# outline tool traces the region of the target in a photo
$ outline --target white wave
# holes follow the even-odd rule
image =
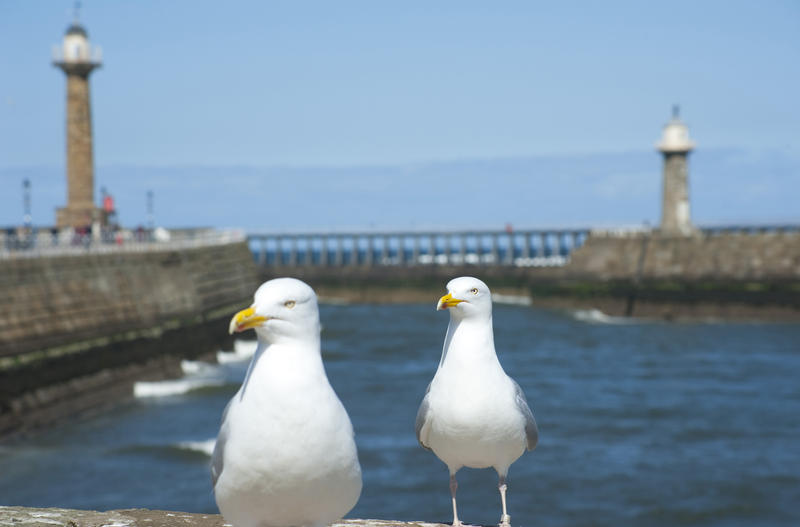
[[[237,362],[245,362],[250,360],[256,351],[257,345],[257,341],[251,340],[236,340],[234,343],[234,351],[218,351],[216,356],[218,364],[223,364]]]
[[[575,319],[585,322],[599,324],[631,324],[639,322],[631,317],[621,317],[608,315],[597,309],[590,309],[588,310],[575,310],[572,314]]]
[[[524,295],[513,295],[493,293],[492,298],[493,303],[513,305],[517,305],[528,306],[532,305],[532,300],[530,296]]]
[[[218,351],[216,355],[217,362],[220,364],[225,364],[235,362],[239,362],[243,360],[241,357],[237,356],[235,352]]]
[[[249,357],[253,356],[257,348],[257,340],[234,340],[234,350],[237,354],[246,355]]]
[[[181,360],[181,368],[184,374],[188,376],[203,376],[207,377],[219,374],[219,367],[216,365],[201,361]]]
[[[151,382],[136,382],[134,385],[134,396],[138,398],[161,397],[171,396],[185,394],[193,390],[205,387],[221,386],[224,385],[224,378],[189,378]]]
[[[200,452],[205,454],[210,457],[213,453],[216,441],[216,437],[202,441],[185,441],[178,443],[178,447],[182,449]]]
[[[255,352],[257,345],[257,341],[237,340],[234,343],[234,350],[230,352],[218,351],[217,356],[217,364],[198,361],[185,360],[181,361],[181,368],[184,374],[184,378],[151,382],[143,381],[134,383],[134,396],[138,398],[145,398],[166,397],[180,395],[202,388],[222,386],[226,384],[226,370],[219,364],[248,362]]]

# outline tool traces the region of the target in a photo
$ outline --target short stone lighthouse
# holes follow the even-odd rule
[[[679,119],[679,107],[675,104],[671,120],[664,127],[662,137],[656,148],[664,155],[662,216],[660,227],[661,232],[668,235],[688,235],[692,233],[693,229],[690,218],[690,206],[688,188],[688,156],[696,144],[689,139],[688,127]]]
[[[101,210],[94,205],[93,148],[89,85],[89,75],[96,68],[101,67],[101,50],[97,47],[90,47],[87,31],[79,24],[76,13],[76,19],[67,29],[61,48],[55,47],[54,52],[53,65],[63,70],[67,77],[67,98],[66,121],[67,177],[68,194],[66,207],[57,209],[56,221],[58,228],[87,226],[94,221],[102,221]]]

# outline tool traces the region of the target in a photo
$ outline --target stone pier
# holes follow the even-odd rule
[[[162,379],[178,372],[181,359],[194,359],[217,349],[227,337],[227,322],[232,314],[249,304],[258,285],[257,272],[247,245],[242,241],[214,244],[191,247],[151,244],[126,253],[125,247],[103,247],[101,251],[45,256],[0,258],[0,436],[20,434],[66,417],[92,412],[131,395],[134,381]]]
[[[13,507],[0,506],[0,525],[16,525],[28,527],[200,527],[222,527],[226,524],[222,516],[215,514],[195,514],[182,512],[141,509],[127,509],[102,512],[70,509]],[[331,527],[448,527],[443,524],[423,522],[410,522],[364,519],[346,519],[332,525]]]

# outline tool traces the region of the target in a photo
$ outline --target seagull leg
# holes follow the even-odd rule
[[[507,513],[506,498],[506,493],[507,487],[504,475],[499,475],[499,481],[498,488],[501,496],[502,508],[502,514],[499,526],[502,527],[510,527],[510,517]]]
[[[462,527],[462,524],[458,518],[457,513],[456,499],[456,495],[458,484],[456,478],[455,473],[450,473],[450,488],[452,500],[453,512],[453,527]]]

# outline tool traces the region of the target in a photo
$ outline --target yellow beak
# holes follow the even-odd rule
[[[442,310],[455,306],[464,301],[459,299],[453,298],[449,292],[448,294],[440,298],[437,304],[437,310]]]
[[[268,317],[257,315],[253,307],[248,308],[240,311],[234,315],[229,324],[229,334],[233,334],[235,332],[241,332],[261,325],[268,320]]]

